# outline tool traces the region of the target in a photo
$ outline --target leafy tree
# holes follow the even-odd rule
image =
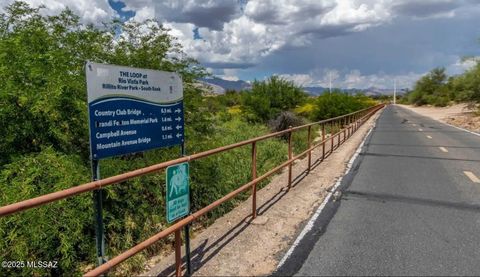
[[[315,103],[315,108],[313,112],[313,118],[316,120],[321,120],[339,116],[342,115],[366,108],[375,104],[376,102],[365,96],[361,94],[353,95],[355,96],[349,95],[337,89],[330,94],[324,94],[318,97]]]
[[[306,93],[292,82],[277,76],[273,76],[265,81],[254,81],[253,83],[251,93],[243,93],[243,103],[248,119],[255,121],[261,121],[265,122],[276,117],[281,112],[290,110],[303,103],[307,98]]]
[[[242,96],[241,92],[238,92],[234,90],[226,90],[225,94],[221,95],[219,95],[216,97],[219,102],[223,105],[227,107],[231,107],[236,106],[241,104],[241,96]]]
[[[428,74],[424,76],[416,82],[414,89],[405,96],[406,102],[417,105],[423,105],[428,104],[438,106],[446,106],[452,101],[468,101],[474,103],[480,102],[480,64],[478,63],[471,69],[459,75],[447,77],[444,68],[438,68],[434,69]]]
[[[480,62],[476,62],[478,63],[471,69],[467,71],[463,74],[454,78],[450,81],[451,85],[453,91],[457,92],[456,100],[461,101],[469,101],[473,102],[480,103]]]
[[[89,179],[89,159],[86,92],[84,66],[86,60],[122,65],[180,72],[184,80],[186,138],[197,142],[187,146],[187,151],[198,151],[208,147],[208,137],[212,135],[212,120],[206,111],[200,91],[193,86],[194,80],[205,73],[196,62],[185,55],[180,46],[162,25],[154,21],[139,23],[124,23],[117,21],[106,23],[102,27],[82,24],[77,15],[67,9],[56,15],[44,15],[41,8],[32,8],[24,2],[13,2],[0,17],[0,115],[0,126],[2,134],[0,141],[0,172],[1,206],[83,183]],[[61,267],[56,273],[79,274],[81,261],[94,262],[92,205],[91,196],[86,194],[17,215],[0,219],[0,229],[5,238],[0,245],[3,260],[58,260]],[[165,224],[163,214],[153,207],[163,207],[163,175],[152,175],[130,181],[122,185],[107,188],[104,202],[107,239],[107,255],[113,256],[155,232],[160,224]],[[135,169],[178,156],[178,149],[164,149],[116,158],[102,160],[102,173],[104,177]],[[29,268],[15,270],[25,275],[33,273]],[[49,212],[38,215],[39,211]]]
[[[5,163],[14,155],[40,151],[42,147],[48,146],[64,153],[76,153],[88,161],[88,136],[84,64],[86,60],[138,67],[180,72],[186,84],[186,95],[199,94],[190,85],[195,79],[203,74],[203,70],[191,58],[186,58],[176,40],[168,34],[168,30],[157,22],[151,20],[141,23],[123,23],[116,21],[107,24],[102,28],[80,23],[79,18],[70,10],[66,9],[58,15],[45,16],[40,13],[41,8],[32,8],[23,2],[15,2],[6,8],[6,12],[0,16],[0,106],[0,128],[5,132],[0,144],[0,162]],[[187,97],[187,101],[191,99],[198,101],[197,97]],[[193,117],[187,114],[187,122]],[[118,30],[122,31],[121,36],[117,35]]]
[[[416,82],[414,89],[408,96],[409,102],[417,105],[432,104],[442,106],[447,104],[450,100],[450,95],[447,85],[447,76],[445,72],[445,68],[435,68]]]

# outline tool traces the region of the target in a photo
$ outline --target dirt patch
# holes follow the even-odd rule
[[[304,173],[307,168],[307,158],[303,159],[294,165],[293,170],[294,176],[298,176],[292,188],[288,192],[286,187],[288,171],[286,170],[273,178],[272,182],[257,193],[258,217],[251,222],[251,197],[203,231],[199,233],[191,240],[192,264],[194,275],[203,276],[237,276],[266,275],[274,271],[279,261],[295,239],[302,227],[321,203],[326,195],[328,190],[343,173],[349,160],[378,116],[378,112],[340,147],[320,163],[313,163],[321,160],[322,154],[322,146],[312,153],[312,162],[315,167],[308,174]],[[162,255],[155,257],[149,261],[146,269],[142,276],[174,275],[174,256],[171,252],[169,255]],[[326,146],[326,153],[330,148],[330,141]]]
[[[409,105],[398,105],[407,108],[420,114],[429,117],[433,119],[476,132],[480,132],[480,116],[477,115],[475,108],[470,107],[466,104],[457,104],[452,106],[444,107],[439,107],[425,106],[417,107]]]

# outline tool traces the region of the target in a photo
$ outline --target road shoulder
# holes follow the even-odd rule
[[[464,129],[476,133],[480,133],[480,116],[476,115],[474,109],[469,108],[467,104],[457,104],[452,106],[444,107],[421,106],[403,105],[397,105],[422,115],[452,126]]]

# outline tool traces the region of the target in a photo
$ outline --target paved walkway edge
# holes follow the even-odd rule
[[[349,161],[343,176],[338,179],[321,204],[317,209],[303,229],[290,248],[279,262],[273,276],[293,276],[300,268],[302,263],[294,263],[284,264],[289,259],[302,259],[309,254],[314,244],[310,242],[317,240],[311,238],[318,238],[324,231],[335,212],[338,207],[338,203],[336,200],[337,193],[341,193],[342,189],[346,187],[349,182],[347,181],[353,178],[351,169],[354,168],[354,164],[358,164],[358,158],[366,142],[370,137],[372,131],[376,126],[378,115],[362,141]],[[321,230],[311,230],[317,221],[319,220],[323,221]],[[378,112],[378,114],[382,113],[383,109]],[[291,264],[297,265],[292,268]],[[297,246],[302,245],[302,247]]]

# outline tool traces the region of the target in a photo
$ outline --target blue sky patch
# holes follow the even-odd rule
[[[135,16],[135,11],[123,11],[122,9],[126,6],[124,2],[120,1],[110,0],[108,0],[109,5],[120,15],[120,19],[123,21],[126,21]]]

